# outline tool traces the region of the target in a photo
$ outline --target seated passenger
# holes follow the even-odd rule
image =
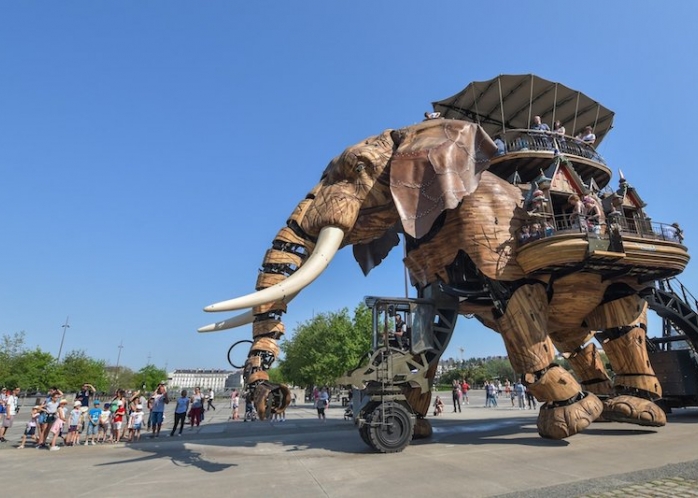
[[[532,241],[537,240],[543,237],[543,232],[542,232],[540,223],[534,223],[531,228],[530,239]]]
[[[395,319],[395,328],[390,340],[391,346],[400,349],[405,349],[407,327],[400,314],[396,314]]]
[[[553,235],[554,233],[554,229],[550,222],[549,221],[545,221],[544,227],[544,231],[545,237],[549,237]]]
[[[499,135],[494,140],[494,142],[497,147],[497,156],[502,155],[506,153],[506,145]]]
[[[525,225],[526,226],[522,226],[519,235],[518,240],[519,238],[519,243],[522,245],[528,242],[530,238],[530,230],[529,226]]]

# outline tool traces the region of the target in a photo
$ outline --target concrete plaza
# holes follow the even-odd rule
[[[144,435],[139,443],[70,447],[53,452],[32,448],[16,449],[30,407],[24,407],[8,436],[9,441],[0,446],[0,467],[3,477],[3,495],[29,497],[58,493],[77,497],[97,494],[100,498],[127,496],[170,497],[194,494],[198,496],[361,497],[453,495],[471,497],[608,496],[669,496],[698,496],[698,409],[674,410],[666,427],[654,429],[615,423],[596,423],[581,434],[560,442],[540,439],[535,426],[537,411],[515,409],[508,399],[500,399],[499,408],[484,408],[484,395],[477,390],[459,413],[453,413],[449,393],[442,393],[447,412],[441,417],[430,417],[435,431],[431,439],[415,441],[402,453],[387,455],[373,453],[361,440],[352,422],[343,420],[344,409],[338,404],[329,408],[327,422],[320,421],[310,403],[288,409],[287,422],[228,422],[230,412],[220,401],[198,429],[185,428],[183,437],[168,437],[172,421],[169,405],[165,427],[159,438],[151,439]]]

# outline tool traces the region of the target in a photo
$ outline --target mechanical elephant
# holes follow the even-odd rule
[[[649,388],[634,384],[637,373],[653,378],[640,347],[628,349],[627,344],[636,344],[645,313],[640,299],[632,289],[620,299],[608,299],[608,283],[592,273],[580,277],[588,284],[581,292],[573,275],[528,277],[516,261],[517,232],[525,216],[521,189],[486,171],[497,147],[478,125],[457,120],[429,119],[415,125],[382,133],[350,147],[329,163],[317,185],[299,203],[265,255],[254,293],[205,307],[206,311],[248,310],[241,315],[200,328],[203,333],[253,323],[252,345],[244,369],[245,384],[261,415],[286,407],[290,400],[288,388],[270,383],[267,372],[278,355],[277,341],[285,331],[281,318],[291,300],[326,268],[339,248],[351,245],[355,257],[365,274],[381,262],[404,234],[407,246],[404,262],[419,293],[436,284],[458,298],[460,313],[475,315],[483,324],[502,334],[514,370],[522,374],[529,390],[543,403],[537,426],[542,437],[560,439],[581,431],[600,416],[647,425],[663,425],[663,413],[650,400],[662,394],[656,382]],[[634,360],[623,386],[613,386],[593,349],[583,346],[594,331],[606,331],[609,348],[623,365],[628,354]],[[581,382],[554,362],[556,347],[567,354]],[[413,410],[424,417],[431,393],[421,393],[413,398]],[[586,293],[568,310],[571,292]],[[431,383],[436,369],[430,368],[428,375]],[[606,407],[596,394],[607,398]]]

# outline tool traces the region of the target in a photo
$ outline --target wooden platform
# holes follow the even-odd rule
[[[567,269],[597,273],[608,279],[620,274],[625,277],[637,277],[641,282],[656,278],[664,278],[678,274],[685,269],[690,259],[686,247],[679,243],[662,240],[656,240],[630,236],[623,236],[623,252],[609,250],[604,244],[605,239],[590,239],[588,234],[576,232],[561,233],[529,243],[519,248],[517,254],[517,261],[527,275],[533,275]]]

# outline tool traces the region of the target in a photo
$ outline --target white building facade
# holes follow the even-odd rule
[[[212,369],[178,369],[168,374],[168,385],[173,388],[191,390],[195,387],[200,387],[202,391],[212,389],[216,392],[223,392],[227,390],[238,389],[242,389],[242,370],[231,371]]]

